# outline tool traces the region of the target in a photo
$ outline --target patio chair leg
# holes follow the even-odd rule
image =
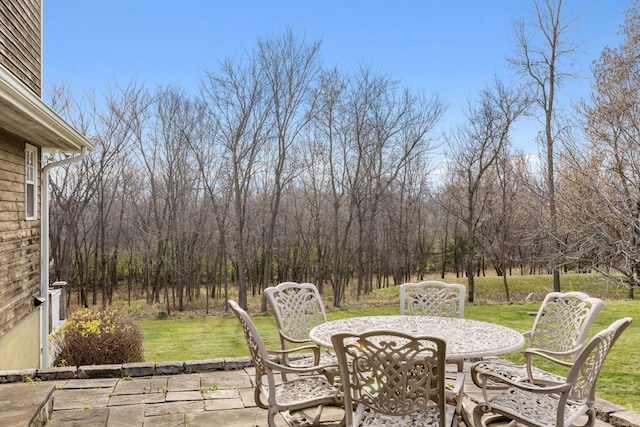
[[[268,426],[271,427],[276,427],[275,417],[278,412],[274,407],[269,407],[268,412]]]
[[[505,425],[507,422],[506,427],[514,427],[518,424],[516,421],[509,418],[500,414],[496,414],[475,408],[473,415],[473,423],[471,424],[465,419],[468,425],[472,425],[476,427],[489,427],[495,423],[502,423],[499,425]]]
[[[266,405],[262,402],[261,397],[262,399],[262,393],[259,387],[255,387],[254,390],[254,400],[257,406],[262,409],[268,409],[270,405]]]
[[[518,424],[515,420],[511,420],[507,417],[502,415],[490,414],[489,416],[485,418],[484,423],[485,426],[489,427],[494,423],[502,423],[499,425],[504,425],[505,422],[507,422],[506,427],[514,427]]]
[[[318,426],[320,422],[320,417],[321,417],[324,406],[321,405],[316,408],[316,411],[313,418],[313,422],[312,425],[314,426]]]
[[[461,402],[461,408],[459,416],[460,416],[462,421],[463,425],[468,426],[473,426],[472,419],[472,414],[469,413],[464,402]]]

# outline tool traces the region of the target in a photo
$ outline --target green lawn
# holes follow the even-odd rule
[[[143,330],[145,359],[149,361],[166,361],[191,360],[248,355],[248,350],[238,320],[230,314],[225,316],[184,319],[169,318],[160,320],[143,319],[139,321]],[[571,280],[565,280],[566,285],[563,290],[583,290],[606,299],[605,306],[594,323],[592,334],[603,329],[619,318],[631,315],[635,320],[619,339],[608,358],[599,379],[597,396],[640,413],[640,395],[636,385],[640,383],[640,366],[637,362],[640,348],[640,301],[619,300],[622,290],[612,287],[592,289],[588,286],[570,285]],[[465,317],[501,324],[523,332],[531,327],[534,318],[528,313],[537,311],[541,298],[535,303],[521,303],[499,304],[477,303],[465,305]],[[369,301],[364,308],[357,308],[352,303],[348,309],[334,309],[327,303],[328,319],[367,315],[397,314],[399,310],[398,299],[397,287],[376,291],[375,302]],[[269,314],[251,314],[268,347],[279,348],[279,341],[273,317]],[[521,296],[530,291],[532,285],[526,284],[515,293]],[[538,281],[535,292],[543,296],[547,291]],[[523,360],[518,352],[505,357],[519,361]],[[486,292],[491,287],[480,282]],[[384,300],[390,304],[384,306]],[[499,283],[497,289],[502,289]]]

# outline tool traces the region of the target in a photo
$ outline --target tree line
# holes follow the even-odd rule
[[[364,66],[352,73],[321,67],[321,44],[285,30],[281,35],[260,39],[242,59],[222,59],[216,69],[204,73],[198,93],[188,94],[178,86],[149,87],[134,81],[74,99],[63,86],[53,88],[51,106],[94,141],[97,149],[84,160],[55,170],[51,177],[51,278],[68,281],[82,304],[111,304],[116,289],[127,291],[130,298],[143,296],[150,303],[163,302],[168,313],[194,303],[204,305],[227,298],[231,291],[245,308],[248,297],[279,281],[310,281],[331,295],[334,306],[382,287],[422,278],[430,272],[451,273],[466,278],[469,302],[474,300],[474,277],[491,268],[504,278],[505,296],[509,299],[509,274],[555,274],[559,291],[561,270],[596,271],[624,282],[631,298],[640,272],[640,128],[639,64],[640,12],[634,0],[620,29],[625,41],[617,48],[606,48],[594,65],[590,98],[577,100],[575,112],[562,111],[555,106],[557,92],[572,74],[562,66],[577,49],[565,42],[570,27],[562,14],[562,0],[536,0],[533,19],[514,23],[518,52],[510,60],[520,78],[497,77],[469,103],[464,120],[442,136],[437,127],[448,107],[442,96],[404,87],[397,81]],[[539,117],[542,161],[538,164],[517,150],[512,137],[514,124],[526,117]]]

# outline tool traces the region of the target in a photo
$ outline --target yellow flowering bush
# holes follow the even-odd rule
[[[112,309],[107,309],[100,311],[82,309],[76,311],[70,315],[67,321],[59,330],[55,331],[52,337],[52,344],[54,359],[54,366],[74,366],[100,364],[116,364],[143,361],[143,336],[140,328],[131,316],[123,312]]]

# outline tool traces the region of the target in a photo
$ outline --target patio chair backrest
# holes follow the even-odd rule
[[[345,408],[351,408],[353,403],[357,404],[354,422],[351,411],[346,411],[346,425],[351,426],[355,422],[361,421],[363,425],[384,425],[384,416],[399,417],[435,409],[435,413],[439,415],[439,426],[445,426],[445,359],[446,345],[443,339],[431,337],[414,337],[397,331],[383,330],[366,332],[361,334],[341,333],[332,336],[332,343],[337,356],[344,395]]]
[[[267,370],[264,362],[268,357],[268,356],[264,342],[247,312],[240,307],[235,301],[229,300],[228,302],[231,309],[238,318],[241,324],[250,353],[251,359],[256,371],[256,377],[267,374]]]
[[[585,342],[590,328],[597,315],[603,307],[603,301],[581,292],[571,292],[565,293],[554,292],[547,294],[537,314],[531,331],[528,335],[528,347],[557,352],[566,352],[578,347]]]
[[[438,281],[425,281],[417,283],[405,283],[400,286],[400,315],[422,315],[464,318],[464,302],[466,289],[464,285],[460,284],[450,284]]]
[[[310,283],[284,282],[276,286],[265,289],[264,293],[271,308],[277,324],[283,349],[288,349],[288,342],[309,342],[309,330],[319,324],[328,321],[322,299],[316,286]]]
[[[613,322],[609,327],[595,335],[585,346],[578,355],[573,366],[568,375],[566,382],[572,385],[571,391],[568,396],[572,400],[582,402],[590,407],[592,406],[595,399],[595,389],[597,380],[606,358],[614,344],[627,327],[632,323],[632,317],[626,317]]]

